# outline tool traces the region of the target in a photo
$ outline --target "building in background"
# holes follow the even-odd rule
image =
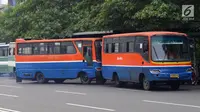
[[[16,4],[16,0],[8,0],[8,5],[15,6]]]
[[[0,10],[2,10],[8,6],[15,6],[16,4],[16,0],[0,0]]]

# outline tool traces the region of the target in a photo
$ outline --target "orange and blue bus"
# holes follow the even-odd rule
[[[145,90],[150,90],[153,85],[166,84],[171,86],[171,88],[175,90],[179,88],[181,82],[186,82],[191,81],[192,71],[191,67],[191,63],[189,47],[189,40],[186,34],[182,33],[174,32],[164,32],[166,31],[155,32],[145,32],[129,33],[108,35],[103,37],[102,44],[103,44],[102,49],[102,74],[105,80],[113,80],[116,86],[122,86],[129,82],[140,83]]]
[[[74,79],[79,78],[83,84],[89,84],[93,80],[95,80],[98,75],[101,74],[101,42],[102,42],[101,38],[71,38],[67,39],[53,39],[35,40],[31,40],[17,39],[16,42],[15,58],[16,60],[16,82],[22,82],[22,80],[34,80],[40,83],[46,83],[50,80],[54,80],[57,83],[63,83],[67,79]]]

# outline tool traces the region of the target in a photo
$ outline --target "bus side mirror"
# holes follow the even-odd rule
[[[149,43],[145,42],[143,44],[143,52],[149,51],[148,50],[148,44]]]

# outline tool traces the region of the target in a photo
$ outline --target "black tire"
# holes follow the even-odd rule
[[[18,83],[22,82],[22,79],[20,77],[16,77],[16,83]]]
[[[86,73],[81,73],[80,75],[80,79],[82,84],[91,84],[92,79],[90,79]]]
[[[148,91],[149,90],[153,89],[152,88],[152,82],[148,80],[145,76],[143,76],[142,85],[143,89]]]
[[[48,83],[48,81],[41,72],[40,72],[36,74],[36,79],[39,84]]]
[[[172,82],[170,85],[172,90],[178,90],[180,87],[180,83],[178,82]]]
[[[58,84],[62,84],[65,80],[66,79],[55,79],[54,82]]]
[[[126,85],[126,82],[124,82],[120,81],[118,75],[115,75],[114,78],[114,83],[116,87],[122,87]]]

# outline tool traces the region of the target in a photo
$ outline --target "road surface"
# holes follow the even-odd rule
[[[0,77],[0,112],[200,112],[200,87],[188,86],[182,86],[179,91],[172,91],[167,88],[157,88],[152,91],[145,91],[141,90],[137,87],[128,86],[124,88],[117,88],[111,85],[113,84],[99,85],[92,84],[90,85],[81,85],[78,81],[66,81],[65,84],[54,84],[52,81],[48,84],[38,84],[34,82],[29,81],[25,81],[20,84],[16,84],[15,80],[3,77]],[[77,82],[79,83],[70,83],[72,82]]]

